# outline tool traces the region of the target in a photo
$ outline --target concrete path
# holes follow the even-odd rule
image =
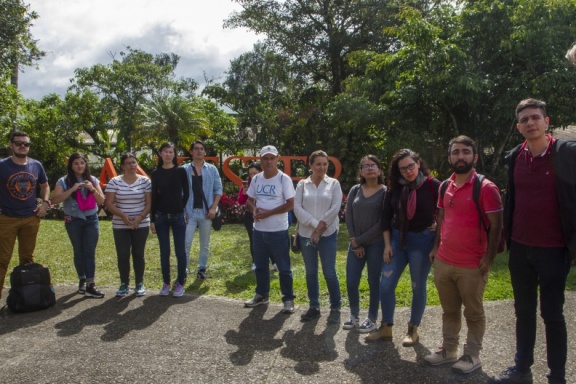
[[[482,383],[512,363],[514,350],[514,319],[512,302],[508,301],[486,303],[488,325],[482,354],[483,368],[469,375],[460,375],[452,372],[449,366],[432,367],[424,364],[423,357],[436,349],[441,340],[441,311],[439,307],[428,307],[420,329],[421,341],[413,348],[403,348],[401,344],[409,312],[406,307],[397,310],[393,342],[365,343],[363,334],[342,330],[341,324],[349,313],[344,310],[336,323],[327,322],[327,310],[319,320],[305,323],[300,321],[300,315],[307,309],[301,305],[293,315],[282,314],[279,302],[249,310],[239,301],[214,297],[186,295],[182,298],[161,297],[151,291],[144,297],[115,298],[113,289],[105,289],[106,299],[88,299],[75,293],[75,286],[57,287],[58,300],[56,306],[47,310],[26,314],[13,314],[6,308],[0,315],[0,383],[248,383],[411,383]],[[568,292],[565,309],[569,334],[568,383],[576,383],[576,292]],[[534,371],[535,383],[545,383],[547,371],[543,328],[540,322]],[[2,303],[8,294],[4,290]]]

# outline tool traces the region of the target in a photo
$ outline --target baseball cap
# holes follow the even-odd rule
[[[275,146],[267,145],[262,148],[260,152],[260,157],[261,157],[267,154],[271,154],[275,156],[278,156],[278,151]]]

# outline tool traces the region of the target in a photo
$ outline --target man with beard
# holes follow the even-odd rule
[[[514,295],[514,304],[516,319],[516,345],[515,364],[488,382],[491,383],[533,383],[531,367],[534,362],[534,351],[536,339],[538,296],[540,296],[540,312],[545,324],[547,359],[549,370],[548,383],[566,383],[565,372],[567,357],[567,330],[563,312],[566,282],[570,267],[570,253],[576,259],[576,142],[556,139],[546,132],[550,123],[545,102],[535,99],[524,99],[516,106],[517,129],[526,140],[507,153],[508,179],[504,216],[509,256],[509,267]]]
[[[0,160],[0,297],[8,266],[11,259],[16,239],[18,239],[18,249],[20,265],[32,262],[40,223],[40,218],[45,216],[50,204],[49,200],[50,190],[46,173],[41,163],[27,156],[31,145],[29,135],[23,132],[13,132],[10,136],[9,146],[13,153],[11,157]],[[40,197],[43,201],[38,205],[37,196],[37,187],[38,183],[40,187]]]
[[[486,325],[483,303],[483,296],[491,265],[496,255],[502,228],[502,203],[499,190],[495,184],[484,178],[482,182],[477,207],[473,197],[474,184],[478,176],[473,168],[478,158],[476,143],[468,136],[458,136],[449,142],[448,160],[455,172],[441,185],[438,202],[437,227],[435,243],[429,256],[434,268],[434,279],[443,311],[442,319],[443,344],[438,350],[424,358],[429,364],[434,365],[456,362],[452,368],[459,373],[469,373],[481,367],[481,362],[479,357]],[[462,356],[458,359],[459,335],[461,327],[462,304],[468,330],[466,342]],[[488,231],[484,229],[483,222],[487,223]]]

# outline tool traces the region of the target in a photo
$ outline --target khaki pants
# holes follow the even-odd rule
[[[40,219],[36,216],[21,218],[10,217],[0,214],[0,298],[1,296],[1,289],[4,285],[4,281],[13,252],[16,239],[18,239],[18,245],[19,263],[22,264],[33,261],[33,253],[35,249],[38,230],[39,232]]]
[[[464,304],[464,314],[468,330],[466,341],[464,348],[464,355],[479,356],[486,325],[485,315],[483,305],[483,297],[489,274],[482,275],[478,268],[460,268],[445,263],[436,258],[433,263],[434,271],[434,279],[443,311],[442,319],[443,325],[443,348],[449,352],[457,352],[459,344],[459,335],[461,328],[461,308]]]

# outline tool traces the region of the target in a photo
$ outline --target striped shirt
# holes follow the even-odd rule
[[[122,176],[117,176],[111,179],[108,184],[106,189],[106,193],[115,193],[115,198],[114,205],[124,213],[131,217],[139,216],[145,210],[145,193],[152,193],[151,182],[149,178],[144,176],[138,175],[137,179],[133,184],[128,184],[123,180]],[[114,229],[132,229],[126,225],[121,217],[114,215],[112,222]],[[149,214],[140,223],[139,228],[149,227],[150,221]]]

